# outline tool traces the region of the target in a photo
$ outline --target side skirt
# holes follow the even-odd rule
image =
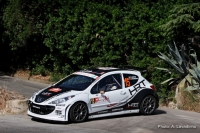
[[[109,116],[113,116],[117,115],[128,114],[135,113],[139,113],[139,109],[136,109],[132,110],[128,110],[117,112],[110,113],[95,115],[91,115],[87,118],[90,119],[97,118]]]

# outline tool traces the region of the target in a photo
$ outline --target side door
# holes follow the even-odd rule
[[[124,89],[123,84],[122,74],[118,73],[119,74],[112,74],[107,76],[103,78],[92,87],[91,91],[89,96],[91,105],[92,113],[93,113],[100,111],[107,110],[115,107],[127,100],[127,99],[130,95],[128,89]],[[103,95],[102,93],[101,95],[100,91],[104,91]]]

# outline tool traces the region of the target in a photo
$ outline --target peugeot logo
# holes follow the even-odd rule
[[[40,98],[39,96],[37,99],[37,102],[41,102],[42,100],[41,96]]]

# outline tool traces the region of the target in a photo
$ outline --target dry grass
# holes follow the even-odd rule
[[[14,100],[17,99],[21,100],[25,99],[25,97],[18,93],[18,92],[6,90],[7,89],[2,89],[0,86],[0,113],[1,115],[3,111],[4,113],[6,106],[6,101],[10,100]]]
[[[34,79],[38,80],[36,79],[38,79],[42,81],[49,81],[50,77],[49,75],[47,76],[43,76],[40,74],[36,75],[32,75],[30,76],[31,71],[29,70],[20,70],[16,71],[17,72],[13,75],[15,76],[22,77],[26,79],[31,79],[29,78]]]
[[[182,104],[182,106],[178,108],[185,110],[191,111],[198,112],[200,113],[200,97],[199,99],[195,99],[192,95],[193,94],[191,94],[187,91],[183,91],[182,94],[181,98]]]

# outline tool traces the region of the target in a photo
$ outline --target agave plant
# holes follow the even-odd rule
[[[191,55],[194,59],[195,64],[194,62],[194,64],[190,64],[191,69],[190,67],[189,72],[189,73],[191,76],[192,77],[191,80],[188,80],[189,84],[189,85],[186,89],[186,90],[191,91],[195,90],[199,92],[200,94],[200,63],[197,59],[197,57],[196,53],[193,49],[189,51],[193,51],[193,53],[189,55]]]
[[[176,88],[176,96],[180,91],[181,90],[188,90],[189,92],[194,91],[198,91],[200,94],[200,63],[197,59],[197,57],[196,53],[194,49],[190,49],[188,59],[188,61],[187,62],[185,56],[186,54],[184,50],[184,45],[181,46],[181,52],[179,52],[177,48],[175,42],[173,46],[168,46],[169,51],[169,55],[167,56],[164,54],[160,52],[159,52],[158,56],[165,61],[174,68],[175,71],[172,71],[179,74],[180,76],[181,77],[167,79],[167,80],[161,83],[162,84],[167,83],[168,81],[169,85],[175,82],[178,82],[178,84]],[[171,69],[170,71],[169,69],[156,67],[158,69],[166,71],[170,73],[172,73]],[[189,57],[193,57],[193,61],[191,58]]]
[[[165,61],[174,68],[175,71],[168,70],[170,69],[155,67],[158,69],[166,71],[170,73],[171,74],[173,72],[177,73],[181,76],[180,77],[167,79],[167,80],[161,83],[162,84],[167,83],[168,81],[169,85],[173,83],[178,81],[179,82],[178,86],[180,89],[184,87],[182,86],[185,86],[187,81],[186,79],[190,79],[189,72],[188,63],[185,59],[184,45],[181,46],[181,51],[180,53],[176,46],[175,42],[174,41],[174,45],[168,45],[169,55],[167,56],[164,54],[160,52],[158,54],[159,57]]]

